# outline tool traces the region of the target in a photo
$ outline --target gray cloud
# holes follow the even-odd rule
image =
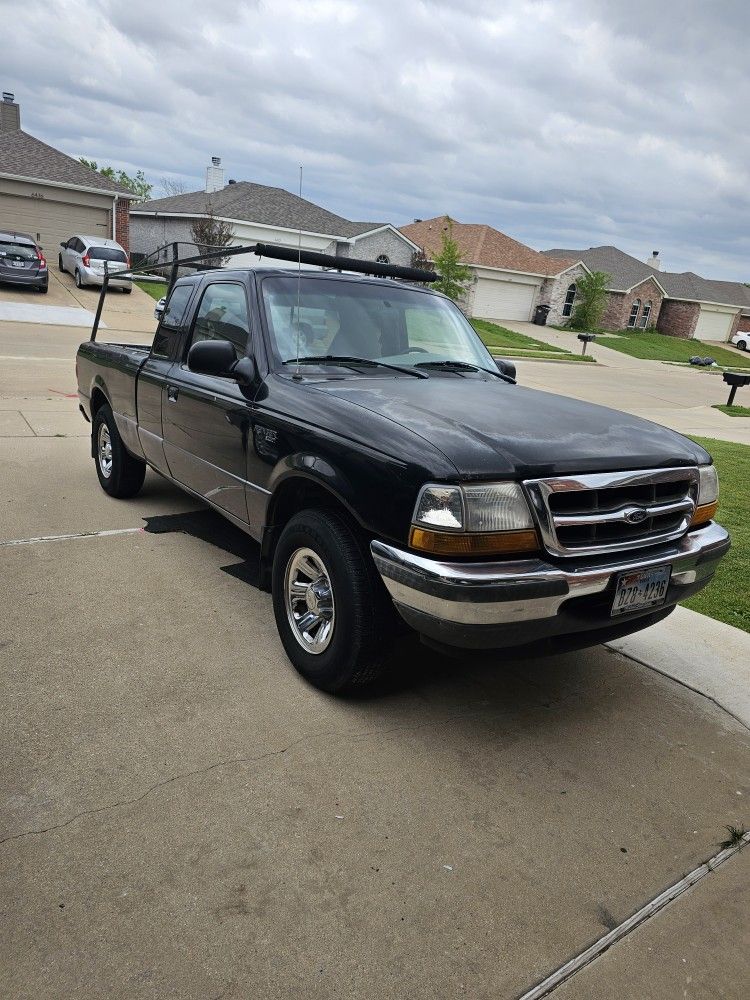
[[[299,161],[305,164],[305,195],[350,218],[403,222],[444,212],[464,221],[487,222],[536,247],[594,245],[609,241],[642,258],[657,247],[669,269],[692,269],[713,277],[750,279],[750,141],[743,124],[750,96],[745,52],[750,13],[743,0],[708,3],[587,0],[541,0],[537,2],[302,0],[247,3],[171,0],[95,6],[76,0],[50,5],[31,0],[21,5],[0,0],[4,31],[2,88],[16,91],[26,129],[74,155],[84,155],[131,170],[141,168],[156,182],[164,175],[180,177],[197,189],[210,155],[221,155],[229,176],[296,189]]]

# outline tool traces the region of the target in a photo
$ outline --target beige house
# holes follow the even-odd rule
[[[50,260],[54,260],[60,242],[77,233],[116,239],[125,249],[129,250],[129,204],[134,195],[125,188],[27,133],[20,128],[20,108],[11,94],[5,93],[0,104],[0,228],[27,233],[37,240]]]
[[[560,323],[569,313],[574,298],[567,302],[569,288],[586,269],[577,258],[567,259],[552,258],[536,251],[488,225],[460,223],[445,216],[426,220],[420,220],[401,228],[401,232],[424,251],[427,258],[432,260],[441,247],[443,234],[450,228],[453,238],[460,248],[463,261],[471,267],[472,280],[461,306],[468,315],[484,319],[526,321],[532,320],[537,304],[550,305],[549,323]]]

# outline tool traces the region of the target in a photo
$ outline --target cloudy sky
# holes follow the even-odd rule
[[[349,219],[405,222],[446,212],[463,222],[486,222],[539,249],[614,244],[643,259],[658,248],[668,270],[694,270],[709,277],[750,280],[749,6],[745,0],[611,0],[537,0],[533,2],[486,0],[149,0],[93,4],[88,0],[0,0],[0,86],[17,94],[25,130],[71,154],[146,173],[159,195],[161,178],[170,176],[197,190],[211,155],[220,155],[229,177],[297,189],[299,162],[304,164],[304,195]]]

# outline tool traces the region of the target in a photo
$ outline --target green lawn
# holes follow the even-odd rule
[[[718,365],[725,367],[744,368],[750,367],[750,358],[746,353],[731,349],[720,347],[693,339],[688,340],[664,335],[652,330],[627,330],[617,332],[616,336],[603,337],[597,341],[600,345],[634,357],[652,360],[679,362],[688,362],[691,356],[712,356]]]
[[[712,408],[718,409],[727,415],[733,417],[750,417],[750,407],[747,407],[735,404],[731,406],[724,404],[713,404]]]
[[[732,535],[732,548],[720,565],[714,578],[707,588],[685,602],[687,607],[750,633],[750,508],[748,501],[750,494],[750,446],[711,439],[693,438],[711,452],[720,477],[720,502],[717,519]]]
[[[551,346],[526,335],[522,334],[486,320],[474,319],[470,321],[484,343],[494,353],[502,353],[502,356],[512,359],[516,357],[521,358],[554,359],[570,361],[594,361],[589,357],[583,358],[579,355],[575,355],[565,349]]]
[[[141,281],[135,280],[134,283],[136,285],[157,301],[161,298],[166,295],[167,289],[167,284],[163,282],[159,282]]]

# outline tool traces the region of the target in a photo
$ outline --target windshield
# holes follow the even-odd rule
[[[88,256],[92,259],[114,261],[127,263],[127,258],[124,252],[118,249],[105,247],[91,247],[88,251]]]
[[[295,359],[299,340],[299,358],[319,358],[326,355],[354,357],[411,367],[427,362],[458,361],[484,368],[495,368],[494,363],[475,332],[458,308],[446,299],[394,282],[386,284],[290,276],[265,277],[262,282],[262,295],[268,326],[278,358],[284,363]]]
[[[0,242],[0,258],[7,258],[19,261],[37,259],[37,254],[36,249],[33,245],[13,242]]]

